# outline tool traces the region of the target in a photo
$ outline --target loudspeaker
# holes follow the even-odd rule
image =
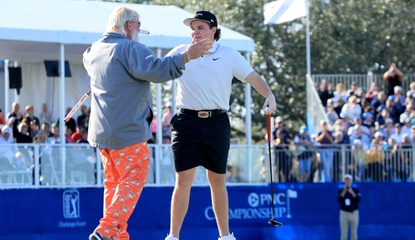
[[[9,88],[12,89],[18,89],[22,88],[22,71],[21,67],[10,67],[8,68],[9,74]]]

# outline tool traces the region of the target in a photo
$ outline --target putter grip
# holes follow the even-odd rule
[[[267,140],[269,144],[271,141],[271,122],[270,115],[266,115],[267,121],[267,133],[268,135]]]
[[[90,90],[85,94],[83,96],[78,102],[72,109],[65,118],[64,121],[67,122],[70,120],[70,119],[80,107],[88,98],[91,92],[91,90]]]

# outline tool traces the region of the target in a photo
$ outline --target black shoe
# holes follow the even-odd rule
[[[89,237],[89,240],[113,240],[112,236],[111,238],[107,238],[103,236],[97,232],[93,232]]]

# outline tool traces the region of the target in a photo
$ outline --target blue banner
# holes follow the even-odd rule
[[[281,228],[274,228],[267,224],[272,215],[270,186],[242,186],[228,187],[230,228],[238,240],[271,240],[282,239],[331,240],[340,238],[339,215],[339,204],[336,199],[338,190],[343,185],[334,183],[330,184],[274,184],[275,218],[285,225]],[[70,189],[0,190],[0,224],[2,228],[0,240],[7,239],[40,239],[44,240],[55,239],[69,240],[78,239],[86,239],[98,224],[102,214],[103,188],[93,189]],[[359,240],[369,239],[408,240],[415,239],[415,183],[360,183],[356,185],[362,195],[362,200],[359,205],[360,221],[358,232]],[[170,204],[173,187],[146,187],[129,221],[128,230],[132,239],[163,240],[169,232]],[[210,191],[208,187],[193,187],[188,211],[179,239],[218,239],[218,232],[210,198]]]

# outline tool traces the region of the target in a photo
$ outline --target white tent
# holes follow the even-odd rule
[[[89,88],[89,79],[82,65],[82,54],[89,45],[100,38],[105,31],[109,15],[116,6],[125,5],[138,10],[141,17],[142,29],[150,31],[151,35],[140,35],[142,43],[151,48],[159,58],[170,49],[180,44],[187,43],[191,41],[189,28],[182,23],[184,19],[193,14],[174,6],[164,6],[129,4],[88,1],[26,0],[0,0],[0,59],[7,59],[15,62],[22,66],[23,78],[23,86],[19,96],[9,89],[8,82],[5,80],[0,92],[4,92],[4,112],[10,109],[11,102],[18,101],[22,109],[29,104],[35,106],[35,116],[40,112],[41,104],[45,102],[53,109],[55,118],[63,118],[65,109],[74,105],[78,100]],[[221,44],[231,46],[239,51],[246,52],[249,61],[249,53],[254,50],[254,40],[248,37],[224,27],[220,26],[222,33]],[[64,60],[69,61],[72,77],[55,79],[47,77],[43,60],[60,60],[62,65]],[[157,109],[161,109],[161,87],[158,83]],[[247,83],[247,107],[250,108],[250,87]],[[250,114],[247,114],[248,121],[250,123]],[[250,142],[250,129],[247,125],[249,132],[249,144]],[[7,77],[7,68],[3,76]],[[61,124],[61,137],[63,134],[63,129]]]

